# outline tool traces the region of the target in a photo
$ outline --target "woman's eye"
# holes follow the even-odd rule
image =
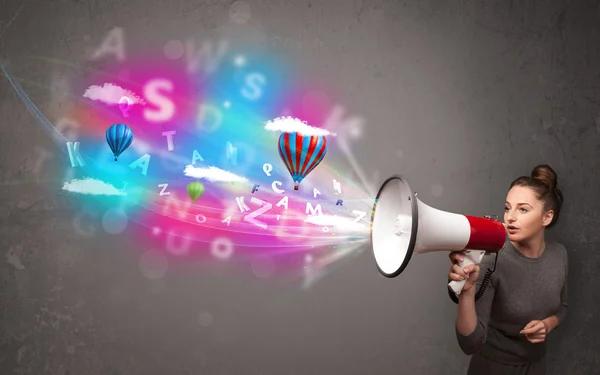
[[[525,213],[528,212],[525,208],[521,208],[521,212]]]
[[[504,210],[507,211],[510,209],[507,207],[505,207]]]

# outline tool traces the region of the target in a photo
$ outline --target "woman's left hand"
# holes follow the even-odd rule
[[[520,331],[520,334],[524,334],[528,340],[532,343],[539,343],[544,342],[548,331],[544,322],[540,320],[533,320],[525,326],[523,330]]]

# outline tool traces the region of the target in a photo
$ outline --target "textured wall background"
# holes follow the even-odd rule
[[[153,46],[175,38],[202,38],[227,29],[241,12],[251,17],[239,30],[286,57],[346,95],[346,109],[365,118],[367,129],[352,151],[364,170],[376,171],[376,186],[392,173],[406,174],[424,202],[441,209],[472,214],[501,214],[508,183],[542,161],[556,168],[566,199],[561,222],[552,234],[566,245],[570,253],[569,317],[549,338],[549,374],[589,374],[598,373],[600,337],[598,289],[600,285],[600,201],[598,197],[600,157],[600,1],[379,1],[247,0],[244,7],[232,12],[230,1],[113,1],[5,1],[0,2],[0,57],[51,121],[55,121],[61,98],[43,87],[68,69],[31,58],[40,55],[83,65],[87,49],[99,45],[114,26],[123,26],[128,44]],[[0,281],[0,374],[114,375],[155,374],[437,374],[464,373],[469,359],[458,348],[454,335],[455,308],[445,289],[448,261],[444,254],[417,257],[401,277],[389,280],[378,274],[368,248],[361,255],[343,262],[335,271],[306,290],[259,279],[234,267],[171,264],[164,278],[149,280],[139,272],[139,253],[121,236],[103,235],[98,217],[84,222],[96,230],[86,239],[72,225],[81,209],[42,182],[60,178],[61,165],[55,147],[18,99],[4,77],[0,81]]]

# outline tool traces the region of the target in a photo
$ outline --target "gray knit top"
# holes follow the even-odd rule
[[[555,242],[547,242],[545,250],[539,258],[528,258],[522,254],[507,240],[503,248],[498,254],[496,269],[484,293],[475,303],[478,320],[475,331],[468,336],[464,336],[455,329],[459,345],[465,354],[472,354],[479,351],[485,356],[498,362],[509,364],[524,364],[539,359],[545,354],[546,342],[534,344],[529,342],[524,335],[518,333],[532,320],[541,320],[553,315],[557,317],[560,325],[564,320],[567,312],[567,286],[568,264],[567,252],[564,246]],[[480,265],[480,275],[477,282],[478,290],[488,269],[492,269],[496,254],[485,255]]]

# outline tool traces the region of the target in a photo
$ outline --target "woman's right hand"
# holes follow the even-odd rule
[[[464,255],[462,251],[454,251],[449,253],[449,257],[452,263],[448,276],[449,280],[459,281],[466,280],[466,281],[462,289],[461,294],[467,292],[476,290],[476,282],[479,276],[480,267],[476,264],[472,264],[468,265],[463,268],[462,269],[458,262],[462,262]]]

